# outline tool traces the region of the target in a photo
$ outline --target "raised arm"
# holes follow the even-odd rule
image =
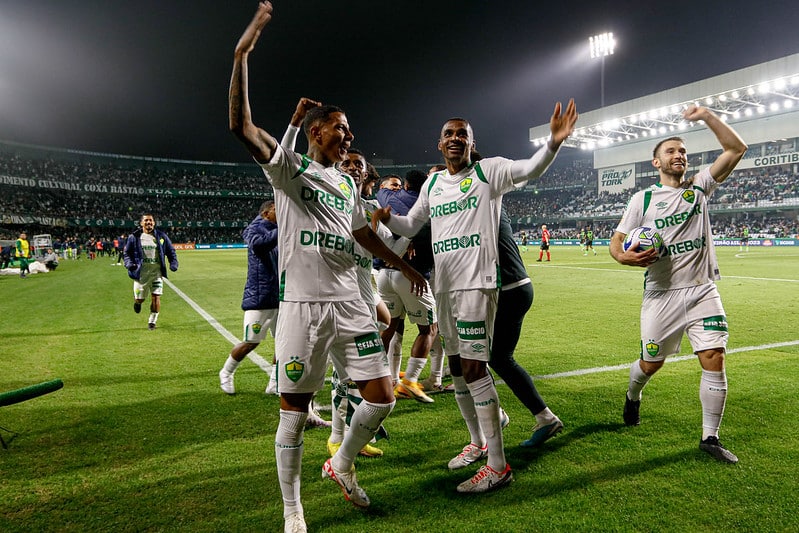
[[[308,98],[302,97],[299,101],[295,110],[291,118],[290,123],[280,143],[283,148],[294,152],[297,138],[307,112],[312,108],[320,106],[322,104]]]
[[[256,13],[240,38],[234,53],[234,63],[229,92],[229,129],[244,143],[248,150],[256,160],[262,163],[268,162],[272,157],[277,147],[276,139],[253,123],[248,94],[248,56],[253,49],[263,29],[271,19],[272,7],[271,3],[267,1],[259,3]]]
[[[541,176],[547,169],[554,159],[561,145],[573,131],[578,118],[575,101],[571,98],[565,109],[562,112],[562,104],[557,101],[550,122],[551,135],[546,147],[542,147],[529,159],[517,160],[513,162],[511,169],[514,183],[521,183]]]
[[[714,134],[721,145],[723,151],[710,167],[710,173],[716,182],[721,183],[728,177],[745,153],[748,147],[736,132],[713,112],[703,107],[691,106],[684,111],[683,115],[686,120],[695,121],[702,120]]]

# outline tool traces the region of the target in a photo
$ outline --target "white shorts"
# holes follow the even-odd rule
[[[246,310],[244,314],[243,327],[243,342],[254,344],[262,342],[266,337],[267,331],[271,332],[273,339],[276,333],[276,324],[278,316],[278,309],[265,309],[263,310]]]
[[[666,357],[679,353],[683,333],[687,334],[694,353],[712,348],[725,348],[728,340],[728,330],[726,318],[719,293],[714,282],[703,285],[680,289],[657,291],[645,291],[641,311],[641,356],[644,361],[663,361]]]
[[[280,302],[280,319],[277,324],[275,340],[275,354],[277,359],[278,389],[281,393],[309,393],[318,391],[323,387],[329,354],[338,376],[345,376],[353,381],[366,381],[390,376],[388,362],[379,333],[366,303],[360,300],[337,302]]]
[[[377,289],[381,300],[386,303],[392,318],[400,318],[405,312],[411,323],[419,325],[431,325],[437,322],[435,299],[429,289],[419,297],[411,291],[410,281],[398,270],[384,268],[379,271],[377,279]]]
[[[133,281],[133,289],[134,299],[139,300],[144,300],[150,295],[163,295],[163,282],[161,277],[158,277],[147,282],[143,283],[136,280]]]
[[[444,350],[447,356],[459,354],[461,358],[488,362],[490,358],[490,346],[494,328],[494,320],[497,307],[498,293],[496,289],[476,289],[472,290],[454,291],[435,295],[439,313],[439,329],[444,341]]]

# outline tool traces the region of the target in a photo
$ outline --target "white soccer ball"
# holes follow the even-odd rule
[[[665,249],[664,241],[658,231],[652,228],[640,226],[633,229],[628,233],[623,243],[623,251],[631,250],[642,252],[654,248],[658,250],[658,257],[664,255]]]

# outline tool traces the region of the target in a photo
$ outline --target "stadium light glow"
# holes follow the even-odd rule
[[[589,42],[590,56],[592,59],[599,58],[601,61],[601,78],[600,82],[601,96],[600,107],[604,107],[605,98],[604,83],[605,57],[614,54],[616,43],[612,32],[606,32],[589,37]]]

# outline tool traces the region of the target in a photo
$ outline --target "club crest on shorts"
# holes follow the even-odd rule
[[[659,345],[653,341],[651,339],[645,346],[646,352],[652,357],[654,357],[658,355],[659,351]]]
[[[305,364],[299,361],[299,358],[296,356],[292,356],[289,361],[285,366],[285,374],[291,381],[296,383],[303,375],[305,370]]]
[[[256,323],[252,325],[252,329],[255,334],[259,334],[262,328],[261,324],[257,323]]]

